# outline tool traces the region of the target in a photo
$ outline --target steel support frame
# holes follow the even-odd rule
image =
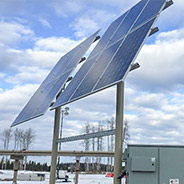
[[[124,81],[123,81],[117,84],[117,89],[116,106],[116,125],[115,142],[115,154],[114,171],[114,178],[113,183],[116,184],[121,184],[121,180],[117,178],[121,172],[122,166],[122,155],[123,135],[123,127],[124,109]]]
[[[54,125],[53,138],[52,149],[51,162],[50,177],[49,184],[55,184],[56,172],[56,166],[58,151],[58,146],[59,130],[60,121],[61,111],[61,107],[59,107],[55,109],[55,114]]]
[[[78,184],[79,175],[80,165],[80,157],[76,157],[76,161],[75,172],[75,184]]]
[[[17,177],[19,168],[20,160],[23,160],[24,156],[20,155],[11,155],[10,159],[14,159],[13,170],[14,170],[13,179],[13,184],[17,184]]]

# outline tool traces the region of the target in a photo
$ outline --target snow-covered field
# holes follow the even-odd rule
[[[108,178],[104,176],[106,175],[100,175],[94,174],[96,175],[88,174],[80,174],[79,177],[79,184],[112,184],[113,182],[113,178]],[[47,172],[41,172],[46,174],[46,180],[44,181],[18,181],[18,184],[49,184],[49,173]],[[11,178],[13,177],[13,171],[9,171],[1,170],[0,173],[0,179]],[[68,173],[70,182],[65,182],[67,184],[74,184],[74,176],[76,175]],[[0,181],[0,184],[12,184],[12,181]],[[59,181],[56,181],[56,183],[64,183],[60,181]],[[19,171],[19,173],[22,173],[24,171]],[[27,171],[25,172],[30,172],[28,171]]]

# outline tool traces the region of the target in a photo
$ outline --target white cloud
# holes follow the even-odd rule
[[[166,33],[162,33],[158,35],[155,43],[151,45],[145,45],[142,50],[137,60],[141,66],[138,70],[129,74],[128,80],[134,85],[143,90],[155,91],[175,89],[182,87],[184,84],[183,80],[184,76],[183,70],[184,62],[182,62],[184,59],[183,49],[184,45],[184,36],[182,32],[183,28],[181,30],[177,30]]]
[[[108,10],[112,12],[113,12],[113,9],[116,9],[114,10],[121,12],[119,13],[124,13],[124,11],[128,10],[130,8],[138,2],[137,0],[128,0],[130,1],[122,0],[103,0],[99,1],[97,0],[93,0],[92,3],[98,5],[98,7],[105,7],[112,8]]]
[[[162,42],[171,43],[180,42],[178,41],[183,40],[184,36],[184,28],[179,28],[181,29],[174,30],[167,32],[161,32],[157,37],[156,44],[161,44]]]
[[[40,23],[44,26],[50,28],[52,28],[51,24],[48,22],[49,21],[43,18],[39,18]]]
[[[34,66],[40,66],[40,67],[52,69],[59,59],[65,54],[81,42],[81,39],[80,41],[76,41],[68,38],[58,37],[50,37],[46,38],[41,38],[36,41],[33,49],[29,49],[25,50],[25,54],[27,59],[28,57],[31,61],[30,65],[34,64]]]
[[[91,31],[93,32],[98,29],[99,29],[99,28],[96,22],[93,20],[87,17],[82,17],[84,18],[80,18],[76,21],[77,22],[72,25],[74,26],[72,26],[75,31],[76,31],[75,34],[78,37],[83,37],[87,35],[90,30],[91,33]]]
[[[20,82],[17,80],[23,81],[27,80],[29,77],[29,81],[34,80],[31,82],[35,82],[36,76],[38,77],[38,81],[45,76],[45,73],[47,73],[46,68],[47,70],[51,70],[60,58],[76,45],[82,41],[75,41],[68,38],[56,37],[49,37],[47,38],[40,38],[36,40],[33,48],[31,49],[27,49],[23,50],[13,49],[9,47],[2,46],[0,45],[1,50],[0,55],[0,70],[2,73],[10,71],[11,73],[10,77],[7,78],[6,81],[16,83],[18,84]],[[38,75],[40,76],[35,75],[31,75],[30,68],[35,68],[35,67],[38,69],[34,71],[40,74]]]
[[[13,76],[9,76],[4,80],[8,83],[15,84],[19,84],[19,85],[23,83],[38,83],[38,84],[42,82],[45,77],[46,77],[49,72],[49,70],[41,69],[37,67],[19,67],[19,73],[18,73]]]
[[[2,80],[5,75],[4,73],[0,73],[0,80]]]
[[[59,59],[63,54],[64,53],[56,52],[46,51],[30,49],[27,49],[25,52],[26,57],[24,58],[28,58],[30,62],[30,66],[37,66],[45,68],[50,68],[50,70]]]
[[[59,37],[47,37],[49,38],[44,38],[38,39],[35,43],[35,48],[34,48],[35,50],[54,51],[59,51],[63,53],[65,53],[72,49],[74,47],[78,44],[79,44],[80,41],[76,41],[69,38]]]
[[[164,97],[164,95],[162,94],[151,94],[143,93],[141,94],[137,97],[134,99],[135,104],[138,106],[140,106],[146,108],[160,109],[160,105],[161,106],[166,103]]]
[[[19,112],[22,108],[26,101],[30,98],[33,93],[33,91],[39,86],[35,85],[23,85],[21,86],[16,86],[15,88],[7,90],[5,90],[1,93],[0,98],[1,119],[1,121],[5,120],[9,122],[8,125],[10,125],[10,123],[13,119],[15,116],[15,114]],[[1,117],[3,116],[4,118]]]
[[[157,23],[161,29],[168,30],[168,29],[171,30],[174,28],[179,28],[184,26],[183,20],[183,16],[181,16],[184,10],[184,1],[182,0],[173,0],[174,4],[165,10],[161,13],[161,17],[159,19]]]
[[[183,135],[184,125],[183,127],[184,119],[183,110],[184,106],[183,104],[184,94],[177,92],[159,93],[141,92],[137,92],[136,89],[131,88],[131,93],[126,94],[125,109],[126,113],[124,118],[128,120],[130,126],[131,140],[132,143],[148,143],[148,144],[152,143],[173,144],[171,143],[183,144]],[[130,90],[126,88],[125,93]]]
[[[16,70],[20,65],[25,64],[28,62],[30,62],[30,59],[28,58],[26,58],[26,56],[24,52],[25,51],[10,49],[10,48],[3,45],[3,46],[0,45],[1,52],[0,53],[0,71],[7,71],[5,72],[9,71]]]
[[[93,32],[97,31],[101,26],[99,25],[103,25],[105,27],[115,18],[116,14],[107,12],[108,11],[103,10],[95,9],[96,10],[92,9],[87,11],[81,16],[76,18],[75,21],[70,24],[70,26],[75,32],[75,36],[81,38],[79,37],[84,37],[90,34]],[[105,30],[104,28],[103,32]]]
[[[83,9],[83,1],[79,0],[74,0],[76,1],[71,0],[63,1],[57,0],[53,0],[52,3],[51,3],[53,7],[58,15],[66,17],[70,14],[73,13],[77,13]]]
[[[30,37],[34,35],[33,31],[30,29],[21,24],[8,22],[1,21],[0,24],[0,42],[6,45],[12,45],[12,44],[14,45],[18,42],[24,39],[30,38]]]

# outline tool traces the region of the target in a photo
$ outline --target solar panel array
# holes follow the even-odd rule
[[[97,45],[89,56],[87,60],[80,69],[74,78],[61,95],[53,106],[52,109],[66,104],[111,86],[123,80],[128,72],[137,55],[149,34],[152,27],[166,3],[166,0],[142,0],[129,10],[113,22],[109,27]]]
[[[95,39],[99,31],[97,31],[92,35],[84,41],[61,58],[40,86],[26,105],[17,117],[11,126],[15,126],[16,125],[24,122],[37,117],[43,115],[45,112],[49,107],[51,103],[62,88],[67,80],[69,76],[79,62],[83,56],[87,51]]]

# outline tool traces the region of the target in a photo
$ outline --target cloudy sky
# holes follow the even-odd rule
[[[101,36],[109,24],[137,2],[137,0],[94,0],[90,1],[82,0],[17,0],[0,0],[0,120],[1,128],[0,133],[10,126],[20,111],[61,56],[100,28],[102,27]],[[160,31],[148,39],[136,61],[142,66],[138,69],[128,74],[125,83],[125,119],[129,122],[131,138],[130,143],[167,144],[184,144],[184,74],[183,70],[184,66],[184,1],[182,0],[175,0],[175,4],[162,13],[156,25],[159,27]],[[71,136],[80,134],[82,128],[87,121],[92,125],[96,124],[100,121],[105,121],[110,118],[115,116],[115,111],[116,87],[112,87],[108,89],[67,105],[70,109],[70,115],[64,118],[63,137]],[[26,129],[30,127],[34,129],[36,133],[36,138],[32,149],[51,149],[54,114],[54,111],[49,111],[43,116],[20,125],[16,128]],[[84,149],[78,142],[63,144],[63,150],[79,150]],[[2,150],[3,146],[1,141],[0,147]]]

